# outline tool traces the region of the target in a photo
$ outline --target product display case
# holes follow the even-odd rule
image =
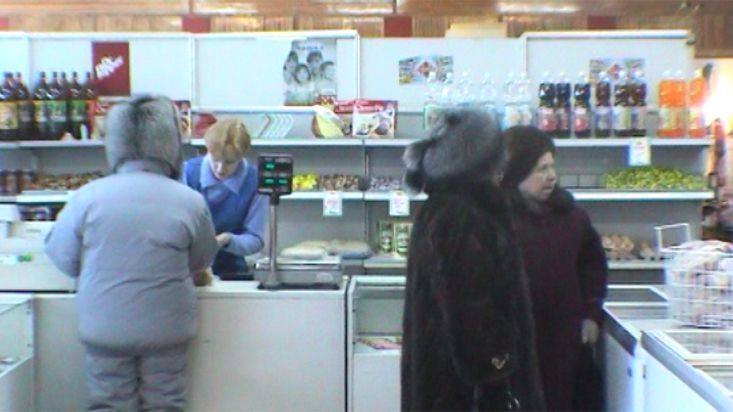
[[[33,308],[30,296],[17,294],[1,294],[0,299],[0,410],[7,411],[34,411],[33,372],[33,356],[34,352],[33,335]]]
[[[347,325],[347,353],[348,411],[400,411],[400,361],[405,282],[404,277],[388,276],[353,276],[350,282],[347,298]]]
[[[733,343],[733,332],[729,331],[696,329],[680,329],[678,330],[660,330],[645,332],[642,337],[642,343],[647,353],[645,390],[646,388],[645,410],[651,412],[672,410],[717,411],[733,411],[733,397],[731,392],[730,377],[733,373],[732,353]]]

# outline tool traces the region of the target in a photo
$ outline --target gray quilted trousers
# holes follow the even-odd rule
[[[185,371],[188,344],[184,344],[160,351],[150,351],[144,354],[129,355],[86,346],[85,370],[89,392],[89,400],[88,411],[183,411],[185,404],[186,378]]]

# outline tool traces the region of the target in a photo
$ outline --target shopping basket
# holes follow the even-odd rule
[[[670,316],[685,325],[703,328],[733,328],[733,245],[727,242],[691,240],[690,224],[685,223],[655,227],[659,249],[665,259],[664,263],[667,293],[669,300]],[[670,243],[669,238],[677,240]],[[670,232],[677,236],[669,236]]]

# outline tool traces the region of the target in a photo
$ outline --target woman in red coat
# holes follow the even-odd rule
[[[607,263],[600,239],[586,212],[574,203],[573,195],[558,186],[554,163],[555,148],[552,139],[535,127],[515,127],[504,132],[509,158],[505,168],[502,183],[510,200],[514,214],[516,234],[529,282],[535,324],[537,348],[545,398],[548,410],[569,411],[574,409],[573,401],[579,394],[574,393],[574,380],[583,344],[594,345],[598,337],[604,299],[606,295]],[[592,394],[582,393],[583,398]]]

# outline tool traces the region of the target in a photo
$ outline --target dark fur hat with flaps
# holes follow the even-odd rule
[[[504,131],[508,159],[505,168],[502,182],[502,186],[506,188],[516,188],[524,180],[529,176],[541,157],[547,153],[555,154],[555,146],[552,138],[538,128],[530,126],[514,126]]]
[[[488,180],[501,169],[504,158],[504,148],[500,130],[492,116],[478,108],[454,108],[443,112],[427,138],[410,144],[402,157],[406,167],[405,182],[408,188],[414,191],[429,191],[430,187],[442,184],[464,183]]]
[[[111,172],[115,173],[125,162],[135,160],[146,160],[158,163],[170,170],[169,175],[174,178],[179,178],[182,162],[181,138],[177,110],[170,99],[160,96],[142,95],[117,104],[112,107],[107,115],[105,145],[108,164]]]

